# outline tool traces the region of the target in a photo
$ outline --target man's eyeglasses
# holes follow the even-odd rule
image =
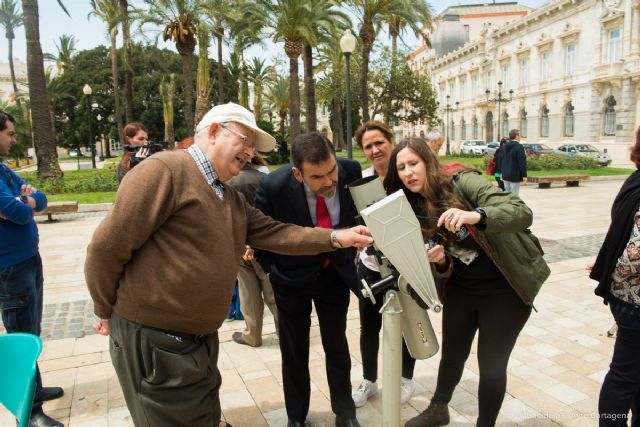
[[[249,149],[250,150],[255,151],[255,147],[254,143],[250,142],[248,136],[242,134],[232,129],[225,124],[223,123],[218,124],[224,129],[229,131],[234,134],[240,138],[245,148]]]

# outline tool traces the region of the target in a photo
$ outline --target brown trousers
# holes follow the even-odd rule
[[[221,377],[217,367],[219,344],[217,332],[206,336],[197,336],[155,329],[129,321],[114,313],[111,318],[110,355],[135,427],[218,427],[221,416],[219,396]]]
[[[258,262],[254,260],[250,261],[241,260],[238,276],[241,310],[246,324],[246,328],[242,333],[242,339],[251,346],[260,346],[262,343],[262,333],[264,310],[265,303],[273,315],[277,333],[278,329],[278,317],[273,290],[269,279]]]

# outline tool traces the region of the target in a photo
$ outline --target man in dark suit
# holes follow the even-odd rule
[[[269,276],[274,290],[278,315],[285,404],[289,420],[288,427],[304,426],[309,407],[310,396],[309,353],[309,335],[311,320],[312,302],[316,309],[325,356],[332,411],[336,414],[336,427],[359,427],[351,394],[350,371],[351,363],[346,334],[346,317],[350,295],[349,290],[357,288],[357,275],[354,261],[355,250],[347,248],[314,256],[285,256],[257,251],[257,258]],[[336,159],[334,147],[321,133],[312,132],[296,137],[291,146],[293,164],[287,165],[263,178],[256,192],[255,207],[277,220],[302,225],[332,228],[353,227],[356,213],[347,185],[361,177],[360,164],[352,160]]]
[[[509,133],[509,140],[500,149],[498,157],[499,161],[497,167],[501,173],[501,177],[504,183],[504,191],[519,194],[520,182],[527,182],[527,163],[524,149],[519,142],[521,138],[519,129],[512,129]]]

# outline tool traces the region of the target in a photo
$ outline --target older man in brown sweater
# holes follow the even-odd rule
[[[224,183],[239,172],[256,150],[268,151],[276,145],[274,139],[257,127],[252,113],[237,104],[224,104],[212,108],[197,126],[194,145],[185,151],[165,152],[154,155],[127,174],[121,185],[113,208],[97,229],[89,246],[85,266],[86,279],[100,323],[94,326],[98,334],[110,335],[110,354],[135,426],[170,426],[211,427],[222,426],[219,393],[221,378],[216,365],[219,345],[217,331],[225,317],[238,270],[238,262],[246,245],[287,255],[316,254],[348,246],[364,246],[372,242],[362,227],[340,230],[314,229],[279,223],[247,204],[242,196]]]

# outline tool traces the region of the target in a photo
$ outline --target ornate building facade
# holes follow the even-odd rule
[[[444,129],[448,134],[453,152],[466,139],[496,140],[513,128],[520,129],[524,140],[556,147],[566,143],[590,143],[609,152],[617,164],[628,164],[628,148],[640,123],[640,0],[554,0],[549,3],[524,15],[498,25],[491,19],[485,19],[476,38],[438,55],[435,48],[419,47],[410,57],[411,67],[418,72],[430,73],[443,110]],[[459,34],[459,28],[452,31]]]
[[[11,77],[9,63],[0,63],[0,101],[7,101],[14,92]],[[14,70],[16,74],[19,90],[26,92],[28,92],[27,83],[27,68],[26,63],[14,58]]]

